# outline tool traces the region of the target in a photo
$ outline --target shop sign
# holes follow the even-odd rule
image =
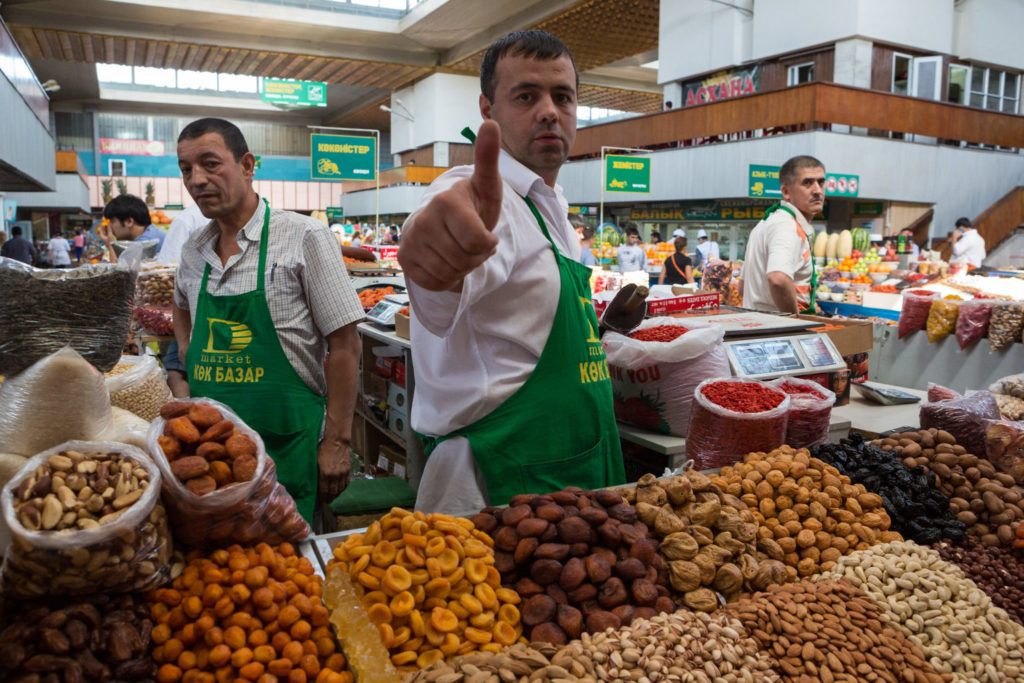
[[[606,182],[605,191],[612,192],[649,193],[651,178],[651,157],[620,155],[607,155],[605,159],[606,169]]]
[[[374,180],[376,176],[376,138],[372,136],[352,136],[321,134],[311,134],[311,180]]]
[[[340,223],[344,221],[344,207],[329,207],[326,208],[326,214],[329,224]]]
[[[262,78],[261,97],[262,101],[274,104],[282,104],[301,107],[326,107],[326,83],[316,82]]]
[[[120,139],[112,138],[99,138],[100,153],[111,155],[133,155],[156,156],[165,156],[165,143],[161,141]]]
[[[752,197],[781,199],[782,197],[779,179],[779,166],[755,164],[748,164],[748,196]],[[826,173],[826,196],[856,197],[859,190],[859,176],[845,173]]]
[[[884,207],[883,202],[860,202],[854,204],[854,214],[859,215],[881,215],[884,211]]]
[[[568,212],[569,214],[574,215],[590,215],[591,211],[591,207],[587,206],[570,206]]]
[[[181,204],[167,204],[162,208],[165,210],[183,210],[185,205]]]
[[[758,203],[747,200],[709,200],[696,202],[687,202],[677,206],[667,207],[640,208],[634,207],[631,212],[630,219],[636,221],[732,221],[747,220],[754,221],[761,220],[765,214],[765,209],[771,204],[768,202]]]
[[[758,90],[760,77],[760,65],[753,66],[725,71],[683,85],[683,106],[687,107],[702,104],[729,99],[745,95],[755,94]]]

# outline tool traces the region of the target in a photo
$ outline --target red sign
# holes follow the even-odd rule
[[[157,156],[164,156],[165,152],[165,143],[161,141],[100,138],[100,153],[112,155],[134,155]]]
[[[682,312],[711,311],[718,310],[720,306],[720,298],[718,293],[713,292],[651,300],[647,300],[647,316],[659,316]],[[599,317],[607,307],[609,301],[595,300],[593,304],[596,313]]]
[[[719,73],[701,80],[688,83],[683,85],[684,97],[684,103],[686,107],[718,101],[756,93],[759,86],[759,65],[743,69],[736,69]]]

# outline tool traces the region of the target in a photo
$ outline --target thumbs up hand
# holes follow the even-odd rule
[[[488,120],[479,128],[475,148],[475,163],[473,175],[456,183],[449,189],[439,194],[413,216],[404,229],[398,259],[406,276],[423,288],[434,291],[459,291],[464,278],[497,251],[498,239],[492,232],[499,218],[502,205],[502,181],[498,168],[498,160],[501,146],[500,129],[496,122]]]

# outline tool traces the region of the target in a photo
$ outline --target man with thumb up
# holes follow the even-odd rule
[[[475,165],[452,168],[433,183],[404,227],[399,260],[405,272],[412,304],[411,340],[417,391],[411,414],[413,428],[423,436],[429,458],[419,487],[416,509],[454,514],[473,513],[488,505],[503,505],[518,493],[549,493],[567,486],[597,488],[625,482],[606,362],[590,297],[589,269],[578,262],[580,244],[567,218],[569,205],[556,181],[575,139],[578,75],[569,50],[559,39],[543,31],[522,31],[500,37],[486,52],[481,65],[480,113],[484,121],[476,136]]]

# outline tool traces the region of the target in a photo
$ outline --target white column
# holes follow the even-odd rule
[[[479,111],[479,77],[437,73],[408,87],[392,92],[391,103],[391,153],[396,154],[433,144],[433,164],[447,166],[448,142],[466,142],[459,132],[468,125],[475,133],[482,121]],[[425,165],[429,162],[427,158],[416,162]],[[445,164],[438,164],[437,160],[445,160]],[[443,146],[443,152],[438,149]]]
[[[833,82],[870,90],[873,53],[873,45],[871,41],[860,38],[853,38],[835,42],[833,76]],[[836,132],[851,132],[850,126],[834,125],[832,129]],[[867,130],[859,127],[852,130],[855,134],[866,134]]]

